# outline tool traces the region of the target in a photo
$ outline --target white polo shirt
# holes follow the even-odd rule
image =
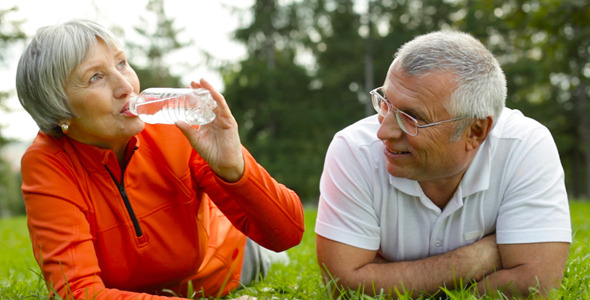
[[[419,259],[453,250],[476,241],[489,234],[496,232],[497,242],[503,244],[547,242],[571,242],[571,224],[563,170],[556,146],[548,129],[536,121],[526,117],[519,111],[505,108],[487,139],[480,147],[453,197],[442,211],[427,198],[416,181],[394,177],[387,172],[382,142],[376,135],[379,125],[376,115],[361,120],[336,134],[328,149],[320,184],[320,199],[315,230],[317,234],[329,239],[364,249],[378,250],[384,258],[394,261],[403,261]]]

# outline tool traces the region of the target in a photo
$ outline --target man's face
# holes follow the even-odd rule
[[[470,163],[467,153],[464,136],[454,139],[459,122],[449,122],[426,128],[419,128],[417,136],[410,136],[402,131],[396,122],[394,113],[390,112],[384,117],[379,116],[380,126],[377,135],[384,143],[384,154],[387,160],[387,171],[394,176],[419,181],[431,181],[461,178]],[[449,114],[444,105],[456,87],[453,74],[440,72],[416,76],[411,76],[397,69],[395,61],[390,68],[383,87],[383,91],[388,101],[400,110],[410,115],[418,120],[419,126],[456,117]]]

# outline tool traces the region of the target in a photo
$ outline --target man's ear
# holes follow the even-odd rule
[[[468,127],[465,132],[466,136],[466,150],[469,151],[477,149],[485,140],[489,134],[491,130],[493,122],[492,116],[489,116],[483,119],[475,119]]]

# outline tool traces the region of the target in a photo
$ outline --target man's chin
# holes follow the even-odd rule
[[[406,169],[400,166],[395,165],[388,162],[386,166],[389,174],[395,177],[401,178],[405,178],[410,179],[409,174],[406,170]]]

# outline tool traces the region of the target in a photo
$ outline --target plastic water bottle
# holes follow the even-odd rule
[[[212,110],[217,107],[217,103],[213,99],[209,91],[202,88],[197,89],[185,88],[148,88],[129,101],[128,109],[130,113],[137,116],[145,122],[153,124],[174,124],[174,122],[180,120],[193,125],[201,125],[209,123],[215,119],[215,114]]]

